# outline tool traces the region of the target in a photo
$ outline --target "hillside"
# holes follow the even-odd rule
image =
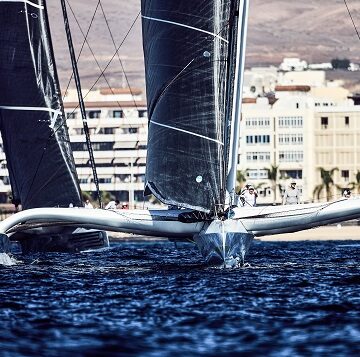
[[[299,2],[284,0],[267,1],[263,0],[251,0],[247,48],[247,66],[270,64],[278,65],[284,57],[299,57],[310,62],[319,62],[328,61],[336,57],[342,58],[346,57],[355,62],[360,62],[360,42],[353,27],[345,6],[343,0],[308,0],[304,2]],[[140,0],[102,0],[116,44],[120,44],[140,10]],[[138,18],[132,30],[120,50],[120,55],[132,86],[144,87],[140,18]],[[70,64],[59,2],[55,0],[47,0],[59,75],[64,89],[70,74]],[[88,39],[101,66],[104,67],[115,51],[102,14],[99,9]],[[97,78],[99,71],[90,52],[85,46],[79,65],[84,88],[89,87]],[[86,31],[97,3],[97,0],[69,0],[81,26]],[[119,61],[116,57],[106,72],[111,84],[115,86],[122,85],[124,81]],[[69,10],[70,21],[72,26],[74,42],[78,52],[82,42],[82,36]],[[360,2],[355,0],[347,0],[355,21],[360,29]],[[106,82],[102,79],[96,86],[106,86]]]

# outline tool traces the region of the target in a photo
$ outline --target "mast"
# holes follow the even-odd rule
[[[96,170],[95,162],[90,137],[87,121],[85,107],[82,94],[80,78],[78,70],[76,58],[72,40],[72,38],[66,8],[65,0],[61,0],[64,22],[67,38],[68,44],[72,65],[75,82],[77,90],[78,97],[80,109],[81,112],[86,142],[89,154],[90,162],[92,170],[98,198],[99,206],[101,209],[102,205],[101,198],[100,194],[99,183]]]
[[[248,18],[249,0],[240,0],[238,20],[237,46],[236,51],[235,79],[234,102],[231,121],[231,130],[229,147],[228,168],[226,186],[227,195],[226,200],[226,204],[230,205],[235,202],[235,193],[237,168],[240,132],[241,110],[243,81],[244,77],[245,57],[247,30]]]

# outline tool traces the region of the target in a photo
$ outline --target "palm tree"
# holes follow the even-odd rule
[[[244,183],[247,181],[247,177],[246,176],[247,170],[239,170],[237,171],[236,182],[236,192],[239,192],[241,188],[242,188]]]
[[[350,186],[351,184],[351,189],[355,189],[355,187],[358,194],[360,191],[360,173],[359,169],[356,173],[355,177],[356,181],[354,182],[349,183]]]
[[[316,195],[318,200],[320,200],[320,195],[323,190],[325,190],[326,194],[326,198],[328,202],[331,198],[332,194],[331,194],[333,187],[340,188],[339,186],[334,183],[333,175],[338,169],[339,168],[334,168],[330,170],[325,170],[324,168],[320,167],[319,169],[322,182],[320,183],[322,184],[317,185],[314,190],[313,193],[314,197]]]
[[[82,198],[84,202],[87,200],[92,201],[93,199],[90,192],[86,191],[82,191]]]
[[[277,165],[271,165],[270,168],[264,168],[267,170],[268,174],[268,179],[271,181],[272,189],[274,193],[274,201],[276,204],[277,198],[277,185],[279,166]]]
[[[106,203],[116,199],[116,197],[111,193],[107,191],[101,191],[101,201],[106,204]]]

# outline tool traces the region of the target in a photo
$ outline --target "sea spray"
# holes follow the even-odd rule
[[[0,265],[9,266],[16,265],[17,261],[6,253],[0,253]]]

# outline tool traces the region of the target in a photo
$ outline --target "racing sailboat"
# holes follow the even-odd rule
[[[0,223],[0,247],[8,247],[21,234],[28,238],[56,234],[60,241],[65,235],[70,242],[78,233],[76,229],[91,229],[80,234],[95,234],[98,238],[104,237],[103,231],[113,231],[191,240],[197,244],[207,263],[231,266],[242,263],[253,237],[270,234],[292,232],[360,217],[360,206],[356,200],[342,200],[324,204],[306,204],[290,206],[238,207],[235,190],[239,128],[249,0],[183,0],[176,3],[163,0],[142,0],[142,19],[149,122],[148,150],[145,194],[153,194],[162,202],[171,206],[170,210],[88,210],[83,208],[65,123],[51,44],[45,5],[43,1],[0,1],[0,8],[7,7],[9,11],[0,11],[0,70],[5,74],[0,84],[0,104],[1,130],[4,140],[13,192],[25,208]],[[21,36],[13,32],[14,27],[23,31]],[[21,88],[25,89],[23,94],[19,94]]]

